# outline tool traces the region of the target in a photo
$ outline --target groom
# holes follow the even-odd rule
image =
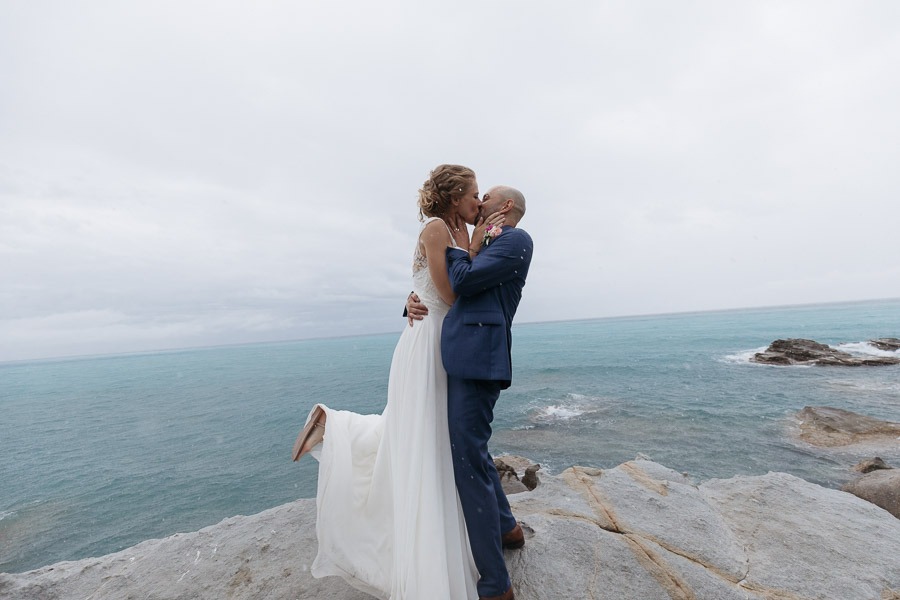
[[[441,348],[443,363],[448,376],[448,422],[456,483],[465,518],[474,559],[481,577],[477,587],[481,599],[514,600],[513,590],[503,557],[503,548],[518,548],[524,546],[524,536],[512,513],[488,449],[494,407],[501,391],[511,384],[511,325],[519,303],[531,260],[533,243],[529,234],[517,226],[525,212],[525,199],[519,190],[505,186],[490,188],[482,199],[481,216],[498,212],[506,214],[501,233],[476,251],[447,248],[446,253],[450,282],[458,297],[445,318],[442,331]],[[424,307],[408,301],[408,310],[414,319]],[[473,240],[471,248],[477,248],[479,240]]]

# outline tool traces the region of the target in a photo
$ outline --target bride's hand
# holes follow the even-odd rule
[[[470,257],[478,254],[482,246],[486,230],[490,226],[502,227],[505,221],[505,213],[495,212],[490,215],[486,218],[481,217],[476,223],[476,228],[473,230],[472,239],[469,246]]]

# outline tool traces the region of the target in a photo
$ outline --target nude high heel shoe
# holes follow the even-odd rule
[[[325,432],[326,413],[320,406],[316,406],[311,417],[298,436],[293,446],[292,455],[293,461],[297,461],[323,440]]]

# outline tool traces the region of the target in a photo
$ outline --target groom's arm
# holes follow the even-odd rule
[[[449,247],[446,252],[450,282],[455,293],[464,296],[473,295],[519,277],[524,277],[530,263],[532,251],[531,238],[522,230],[516,233],[511,232],[505,236],[501,235],[492,242],[489,249],[484,249],[475,257],[470,259],[467,252]]]

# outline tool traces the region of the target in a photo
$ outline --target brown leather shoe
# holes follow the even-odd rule
[[[478,600],[514,600],[514,596],[513,589],[512,585],[510,585],[509,589],[503,594],[496,596],[484,597],[480,596]]]
[[[512,530],[502,535],[501,541],[503,549],[519,549],[525,546],[525,540],[524,533],[519,523],[518,522]]]

